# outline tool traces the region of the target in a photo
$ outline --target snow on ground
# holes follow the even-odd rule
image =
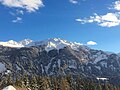
[[[11,73],[11,72],[12,71],[8,70],[4,73],[7,75]]]
[[[10,85],[6,87],[1,90],[17,90],[12,86]]]
[[[6,70],[6,69],[5,65],[0,62],[0,73],[1,73]]]
[[[21,70],[21,69],[16,63],[16,66],[17,70]]]
[[[97,77],[97,80],[103,80],[104,81],[109,79],[107,78],[101,78]]]

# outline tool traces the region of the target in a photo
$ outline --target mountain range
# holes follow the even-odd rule
[[[72,75],[76,76],[77,75],[81,75],[85,77],[108,78],[119,77],[120,75],[120,55],[118,54],[106,52],[105,51],[92,49],[86,46],[79,44],[81,43],[69,42],[69,41],[58,38],[51,38],[53,39],[49,39],[42,41],[35,41],[27,39],[18,42],[11,40],[7,42],[0,42],[0,77],[3,78],[7,75],[11,75],[14,77],[19,77],[26,74],[32,76],[32,75],[45,76],[65,76],[69,74]]]

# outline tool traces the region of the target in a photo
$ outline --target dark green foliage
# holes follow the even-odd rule
[[[92,79],[78,77],[74,78],[70,75],[69,75],[65,77],[51,77],[31,76],[25,75],[20,78],[17,77],[14,82],[14,80],[12,80],[11,76],[9,76],[0,83],[2,83],[0,87],[4,87],[10,85],[14,85],[19,87],[23,87],[30,88],[32,90],[120,90],[120,87],[118,86],[113,85],[108,83],[109,82],[105,83],[100,83],[99,81],[99,83]]]

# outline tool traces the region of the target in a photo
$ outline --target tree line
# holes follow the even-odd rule
[[[96,80],[87,78],[83,78],[79,76],[78,76],[74,78],[74,77],[70,75],[62,77],[54,77],[50,76],[52,77],[42,76],[31,76],[25,75],[21,77],[12,78],[11,76],[7,76],[4,80],[1,80],[2,85],[1,83],[0,87],[4,87],[10,85],[12,85],[20,87],[24,87],[28,88],[32,90],[120,90],[120,87],[116,85],[111,84],[108,82],[104,82],[104,83],[97,81],[96,83]]]

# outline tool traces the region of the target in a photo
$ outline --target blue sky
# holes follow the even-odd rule
[[[58,37],[70,41],[83,43],[83,44],[87,45],[87,42],[92,41],[94,45],[88,45],[89,47],[102,50],[116,52],[120,52],[120,39],[119,41],[120,35],[120,0],[68,0],[19,0],[0,0],[0,41],[7,41],[12,39],[13,40],[18,41],[27,38],[38,41],[39,40],[43,40],[49,38],[54,38]]]

